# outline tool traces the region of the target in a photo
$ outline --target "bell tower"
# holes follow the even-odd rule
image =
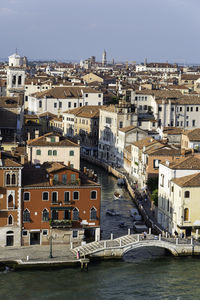
[[[25,78],[25,72],[27,61],[26,57],[21,57],[16,53],[8,57],[9,61],[9,64],[7,68],[7,96],[15,96],[19,94],[24,92]]]
[[[107,64],[107,55],[105,49],[104,50],[102,56],[102,66],[106,66]]]

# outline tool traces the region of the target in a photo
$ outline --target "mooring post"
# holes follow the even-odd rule
[[[111,233],[111,240],[113,240],[113,233]]]
[[[191,245],[193,245],[194,241],[192,236],[191,239]]]
[[[166,238],[168,238],[168,232],[166,232]]]
[[[122,247],[122,240],[120,238],[120,247]]]
[[[73,242],[70,243],[70,248],[73,249]]]
[[[128,228],[128,235],[130,235],[130,228]]]
[[[159,241],[161,241],[161,234],[159,234]]]
[[[140,235],[138,233],[137,238],[138,243],[140,240]]]
[[[176,239],[176,245],[178,245],[178,243],[179,239],[177,237]]]
[[[106,241],[104,241],[104,248],[106,248]]]
[[[151,227],[149,227],[149,235],[151,235]]]

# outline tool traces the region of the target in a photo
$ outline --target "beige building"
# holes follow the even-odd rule
[[[188,149],[193,149],[197,152],[199,152],[200,150],[200,129],[198,128],[196,128],[196,129],[184,131],[182,134],[181,139],[181,148]]]
[[[97,82],[103,83],[104,79],[99,76],[93,73],[91,73],[84,75],[82,78],[84,81],[88,83]]]
[[[50,132],[44,135],[28,141],[27,144],[28,161],[34,164],[42,164],[45,162],[62,162],[66,165],[78,170],[80,169],[80,146],[74,142],[71,141],[57,133]]]

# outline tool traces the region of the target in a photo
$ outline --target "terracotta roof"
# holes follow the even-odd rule
[[[114,105],[111,105],[103,107],[100,109],[103,110],[111,112],[115,112],[115,106]]]
[[[79,145],[60,135],[57,133],[51,132],[44,135],[29,141],[27,141],[27,144],[30,146],[56,146],[75,147],[79,147]],[[59,136],[60,138],[59,142],[48,142],[46,138],[53,136]]]
[[[192,141],[200,141],[200,128],[196,128],[196,129],[184,131],[183,134],[184,135],[188,136],[189,140]]]
[[[133,143],[132,144],[140,149],[143,149],[144,146],[152,145],[156,143],[159,143],[151,137],[147,137],[147,138],[137,141]]]
[[[172,169],[177,169],[184,170],[188,169],[189,170],[193,169],[194,170],[200,170],[200,158],[196,157],[198,156],[191,155],[191,156],[181,159],[178,160],[178,161],[170,163],[169,166],[166,163],[165,165]]]
[[[65,113],[72,114],[78,117],[92,118],[97,117],[95,118],[99,117],[99,110],[103,108],[105,106],[81,106],[83,107],[79,107],[68,111],[63,112]]]
[[[126,132],[133,130],[132,129],[138,128],[137,127],[137,126],[131,125],[132,126],[123,127],[125,128],[120,128],[119,131],[127,133]]]
[[[183,129],[175,127],[164,127],[164,128],[163,132],[169,135],[178,135],[182,134],[183,130]]]
[[[200,187],[200,173],[196,173],[191,175],[180,177],[181,178],[176,178],[172,180],[174,183],[181,187]]]

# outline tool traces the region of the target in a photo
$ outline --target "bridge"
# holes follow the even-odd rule
[[[72,249],[71,250],[74,255],[76,255],[79,249],[80,254],[80,258],[88,258],[92,257],[101,258],[121,258],[126,253],[135,249],[146,247],[156,247],[163,248],[169,251],[172,255],[177,256],[183,256],[200,255],[200,243],[194,240],[193,238],[189,239],[169,238],[158,235],[147,234],[145,239],[143,234],[130,234],[114,239],[111,233],[111,240],[104,240],[92,242]]]

